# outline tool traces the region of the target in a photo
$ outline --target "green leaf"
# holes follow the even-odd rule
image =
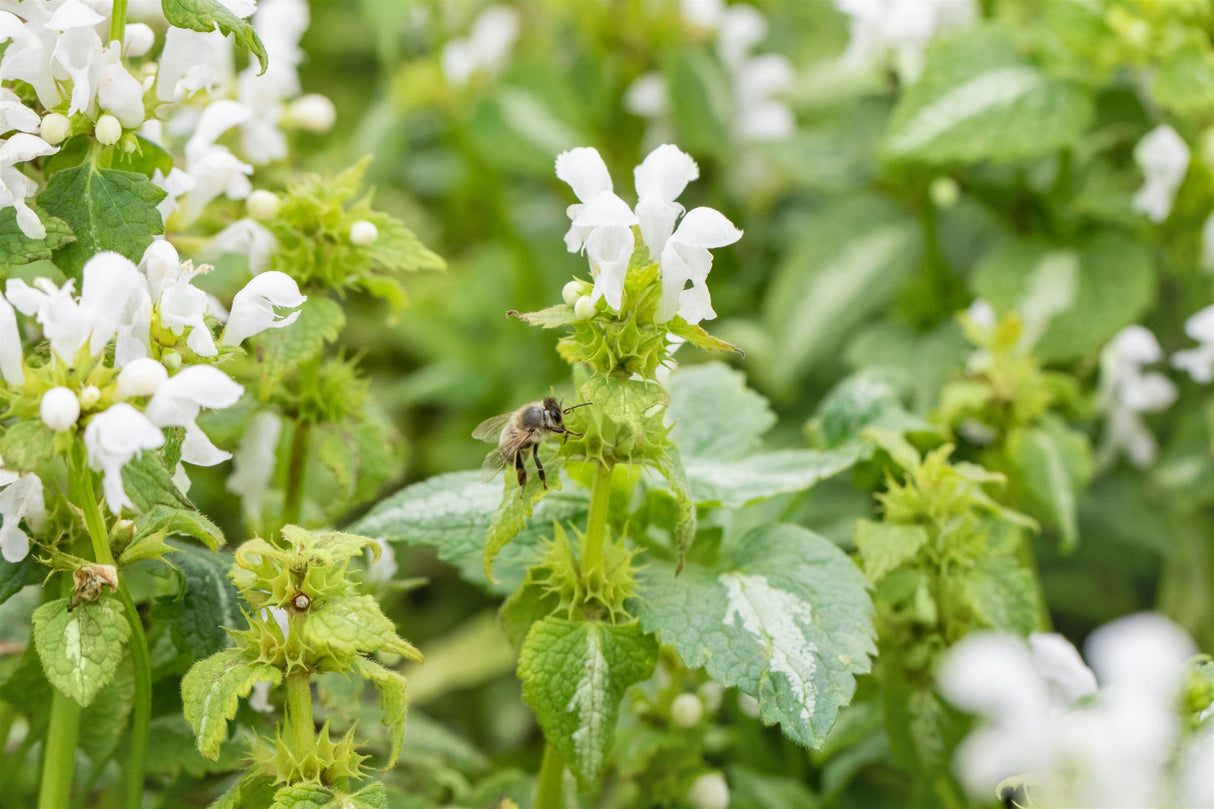
[[[893,114],[883,146],[886,158],[935,164],[989,160],[1008,160],[1037,156],[1077,143],[1093,118],[1093,102],[1077,85],[1049,77],[1021,58],[1010,36],[992,26],[970,29],[965,35],[941,40],[928,51],[926,64],[919,80],[907,88]]]
[[[614,625],[596,621],[572,621],[550,617],[535,624],[528,634],[520,654],[518,672],[523,685],[523,697],[535,712],[547,742],[554,746],[583,788],[591,788],[601,776],[612,741],[620,701],[628,687],[649,677],[657,661],[658,643],[635,623]]]
[[[1040,628],[1041,606],[1039,602],[1037,585],[1032,574],[1011,557],[999,556],[983,560],[974,569],[968,581],[970,602],[977,617],[983,626],[996,630],[1015,633],[1024,636]]]
[[[689,324],[679,316],[675,316],[667,325],[671,334],[682,338],[689,343],[705,351],[732,352],[744,357],[745,355],[742,349],[709,333],[700,324]]]
[[[745,374],[719,361],[681,368],[671,375],[669,383],[670,395],[667,417],[674,425],[670,435],[684,456],[731,460],[742,458],[760,449],[763,435],[775,425],[776,418],[766,398],[747,387]]]
[[[236,782],[230,789],[209,805],[208,809],[261,809],[270,805],[277,791],[275,785],[274,779],[266,776],[249,773]]]
[[[137,148],[129,154],[119,149],[115,152],[112,167],[126,171],[139,173],[151,178],[158,169],[166,178],[173,168],[173,156],[159,145],[137,134],[135,138]]]
[[[1071,429],[1061,420],[1051,418],[1042,422],[1041,426],[1014,431],[1007,437],[1007,454],[1018,474],[1017,481],[1027,493],[1037,515],[1045,517],[1061,531],[1063,552],[1073,551],[1078,542],[1078,502],[1080,494],[1093,474],[1094,466],[1090,444],[1085,435]]]
[[[179,490],[173,480],[168,467],[159,455],[151,451],[145,451],[122,467],[123,486],[127,495],[141,513],[150,513],[156,505],[165,506],[166,510],[158,513],[164,515],[172,512],[194,510],[193,506]]]
[[[162,10],[167,21],[173,26],[206,33],[218,28],[224,35],[233,34],[236,42],[246,47],[256,56],[262,74],[268,66],[268,57],[264,46],[250,22],[243,20],[217,0],[162,0]]]
[[[815,809],[819,804],[807,786],[798,779],[777,776],[759,772],[743,766],[729,766],[728,771],[728,783],[730,788],[729,809]]]
[[[362,678],[373,683],[379,692],[382,715],[382,723],[387,729],[390,742],[390,753],[384,768],[389,769],[394,766],[400,755],[404,736],[407,705],[406,681],[404,676],[366,658],[359,657],[354,660],[354,669]]]
[[[257,681],[263,680],[275,685],[281,683],[282,673],[278,668],[264,663],[251,663],[242,658],[240,650],[228,649],[195,663],[182,679],[181,688],[184,716],[196,735],[198,751],[207,759],[214,760],[219,756],[221,745],[227,735],[227,722],[235,716],[240,700],[248,695]]]
[[[803,491],[823,480],[851,467],[858,460],[859,450],[855,446],[831,450],[792,449],[764,452],[736,461],[719,461],[708,458],[687,458],[684,464],[693,497],[697,504],[736,508],[781,494]]]
[[[320,355],[325,345],[334,341],[339,337],[346,323],[346,319],[342,305],[332,298],[314,294],[307,299],[299,310],[300,316],[291,327],[264,331],[258,339],[262,359],[274,375],[286,375],[299,365]]]
[[[729,77],[720,63],[702,49],[688,49],[679,53],[666,72],[671,121],[679,142],[692,153],[719,154],[727,148],[731,140],[730,128],[734,115],[734,104]]]
[[[633,435],[642,436],[645,432],[645,416],[656,408],[665,406],[670,399],[666,391],[659,383],[609,376],[596,375],[580,387],[580,391],[583,401],[591,402],[596,413],[623,427]]]
[[[302,625],[303,645],[316,654],[337,657],[337,662],[346,661],[337,668],[344,670],[357,655],[384,651],[420,661],[421,655],[412,645],[397,636],[395,624],[383,614],[373,596],[359,594],[328,598],[313,605]]]
[[[456,566],[464,579],[503,595],[513,592],[521,583],[526,569],[539,560],[542,536],[550,535],[553,521],[579,520],[588,510],[588,492],[580,487],[572,487],[552,493],[539,503],[531,520],[498,555],[495,568],[499,581],[491,583],[483,571],[483,551],[486,534],[502,497],[502,485],[483,481],[481,472],[468,471],[436,476],[405,488],[380,503],[370,513],[349,527],[351,531],[392,541],[435,547],[441,559]]]
[[[668,447],[659,465],[659,469],[668,484],[674,503],[675,510],[673,515],[672,534],[678,555],[680,570],[686,555],[694,542],[697,528],[697,515],[689,481],[679,450],[675,447]]]
[[[807,429],[815,443],[825,448],[835,448],[863,440],[860,435],[865,429],[876,428],[899,434],[910,432],[939,434],[939,428],[927,421],[907,412],[893,384],[882,373],[860,372],[844,379],[832,389],[819,406]]]
[[[855,690],[855,675],[869,672],[875,651],[872,608],[864,575],[835,544],[798,526],[771,524],[749,531],[713,569],[691,563],[678,577],[669,563],[652,562],[643,578],[644,596],[638,606],[641,626],[656,633],[661,643],[674,648],[688,668],[705,667],[709,675],[725,686],[736,686],[759,701],[761,719],[768,724],[779,723],[787,736],[804,746],[821,746],[840,708],[849,702]]]
[[[0,604],[4,604],[9,599],[22,590],[26,585],[34,582],[38,578],[33,554],[28,554],[17,563],[11,563],[0,557]]]
[[[927,544],[929,537],[925,527],[918,525],[898,524],[859,520],[856,526],[854,542],[869,580],[875,583],[892,571],[914,558],[922,547]]]
[[[134,678],[129,656],[126,656],[117,670],[114,677],[97,695],[91,703],[81,714],[77,746],[90,760],[94,768],[102,767],[114,753],[125,729],[132,710],[134,695]]]
[[[201,659],[220,651],[231,644],[226,629],[245,629],[247,623],[241,610],[240,595],[227,577],[232,563],[231,557],[180,544],[173,544],[171,561],[181,574],[181,590],[174,598],[157,601],[154,615],[169,622],[174,647],[191,660]]]
[[[1155,270],[1150,252],[1137,240],[1116,233],[1102,233],[1081,244],[1078,249],[1054,248],[1041,240],[1022,240],[1007,242],[983,259],[972,275],[971,285],[975,295],[989,301],[998,313],[1023,309],[1043,285],[1055,281],[1065,261],[1077,266],[1069,305],[1053,315],[1033,346],[1033,355],[1047,362],[1063,362],[1087,357],[1096,353],[1120,330],[1133,323],[1151,306],[1155,297]]]
[[[38,209],[34,208],[46,230],[46,236],[42,239],[31,239],[25,236],[16,223],[16,207],[8,207],[0,211],[0,266],[6,275],[10,268],[40,260],[50,260],[54,251],[73,241],[75,237],[67,223]]]
[[[41,419],[20,419],[0,435],[0,455],[6,468],[20,472],[36,472],[39,467],[55,456],[54,434]]]
[[[281,788],[275,793],[273,802],[267,809],[328,809],[332,804],[334,793],[324,786],[305,784],[300,784]]]
[[[1161,54],[1162,60],[1155,73],[1152,88],[1154,98],[1162,105],[1182,113],[1191,113],[1214,106],[1214,59],[1206,47],[1196,44],[1190,44],[1180,48],[1167,50]]]
[[[764,318],[772,343],[780,349],[759,357],[761,372],[778,388],[785,388],[806,371],[832,356],[851,330],[888,304],[918,265],[921,246],[921,227],[907,212],[883,198],[867,196],[840,202],[805,222],[802,231],[813,236],[797,242],[775,272],[764,306]]]
[[[213,552],[226,543],[220,528],[198,510],[160,503],[151,505],[137,520],[137,528],[136,533],[128,550],[135,548],[138,544],[149,538],[180,534],[193,537],[204,543]],[[164,494],[168,497],[166,488]]]
[[[535,312],[521,313],[516,310],[507,310],[507,316],[517,318],[530,325],[548,329],[562,327],[574,324],[582,320],[575,313],[572,307],[566,304],[559,304]]]
[[[55,262],[69,276],[78,276],[85,262],[99,251],[115,251],[138,263],[155,236],[163,233],[163,220],[156,206],[166,194],[143,174],[112,169],[99,169],[93,162],[86,163],[53,174],[38,200],[48,213],[65,221],[76,238],[56,251]]]
[[[83,707],[87,707],[97,695],[113,678],[124,655],[124,649],[130,633],[130,625],[114,598],[104,597],[95,602],[81,604],[69,611],[69,601],[65,598],[49,602],[38,608],[32,616],[34,642],[46,676],[53,686]]]

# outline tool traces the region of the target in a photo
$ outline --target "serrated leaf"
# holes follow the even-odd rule
[[[206,759],[215,760],[219,755],[221,745],[227,735],[227,722],[235,716],[240,700],[247,697],[256,682],[263,680],[275,685],[281,683],[282,673],[278,668],[264,663],[251,663],[242,658],[240,650],[227,649],[194,664],[182,679],[181,686],[183,714],[196,736],[198,750]]]
[[[34,642],[46,676],[53,686],[83,707],[87,707],[97,695],[113,678],[122,659],[131,628],[116,599],[104,597],[95,602],[81,604],[69,611],[69,601],[65,598],[49,602],[36,610],[32,617]]]
[[[238,781],[226,792],[209,805],[208,809],[250,809],[254,807],[268,807],[277,791],[274,779],[269,777],[250,773],[246,775]]]
[[[708,458],[688,458],[683,462],[693,497],[697,504],[735,508],[783,494],[804,491],[819,482],[853,466],[859,458],[859,449],[853,446],[832,450],[794,449],[762,452],[737,461],[719,461]]]
[[[42,239],[31,239],[25,236],[18,226],[16,220],[16,207],[0,208],[0,266],[6,274],[12,267],[37,261],[51,259],[53,252],[69,243],[75,239],[70,227],[63,220],[43,212],[36,207],[34,209],[46,230],[46,236]]]
[[[264,46],[250,22],[242,19],[217,0],[162,0],[162,10],[165,17],[172,26],[207,33],[218,28],[224,35],[233,34],[236,42],[246,47],[257,57],[262,74],[268,66],[268,57]]]
[[[358,675],[375,685],[379,693],[382,715],[382,724],[386,727],[390,743],[390,752],[384,768],[391,769],[399,758],[404,738],[407,707],[406,681],[404,676],[366,658],[359,657],[354,660],[354,668]]]
[[[180,491],[172,479],[172,475],[162,458],[153,451],[145,451],[122,467],[123,486],[126,493],[137,509],[143,513],[150,513],[155,506],[164,506],[170,512],[195,510],[193,506]]]
[[[741,348],[711,334],[698,324],[688,324],[679,316],[675,316],[668,324],[670,333],[682,338],[687,342],[705,351],[724,352],[732,352],[744,357],[745,353]]]
[[[11,563],[0,556],[0,605],[19,592],[28,584],[32,583],[37,579],[36,565],[32,554],[28,554],[16,563]]]
[[[670,436],[684,456],[730,460],[744,457],[760,449],[762,436],[775,424],[776,418],[766,398],[747,387],[745,374],[723,363],[716,362],[679,368],[669,379],[670,401],[667,411],[667,419],[673,426]]]
[[[1018,474],[1018,482],[1027,493],[1039,516],[1046,516],[1060,531],[1064,553],[1073,550],[1078,542],[1078,499],[1093,473],[1094,465],[1090,444],[1086,436],[1069,428],[1061,420],[1049,419],[1040,426],[1013,431],[1007,438],[1007,454]]]
[[[275,793],[273,802],[267,809],[328,809],[332,804],[334,793],[327,788],[319,785],[303,784],[282,787]]]
[[[1033,355],[1047,362],[1060,362],[1084,358],[1099,351],[1117,332],[1136,321],[1150,307],[1155,297],[1155,272],[1150,252],[1137,240],[1116,233],[1102,233],[1088,240],[1077,249],[1056,249],[1041,240],[1022,240],[1009,242],[997,248],[981,261],[971,277],[971,286],[977,296],[987,300],[999,313],[1023,308],[1041,282],[1056,276],[1061,256],[1078,265],[1070,304],[1050,318],[1033,347]]]
[[[825,448],[835,448],[862,440],[861,433],[867,428],[876,428],[899,434],[910,432],[939,433],[939,428],[907,411],[893,385],[880,374],[861,372],[844,379],[832,389],[819,406],[807,429],[814,443]]]
[[[564,304],[559,304],[535,312],[521,313],[516,310],[508,310],[506,314],[510,317],[514,317],[530,325],[548,329],[561,327],[574,324],[582,320],[575,313],[572,307]]]
[[[220,651],[230,644],[227,629],[245,629],[247,623],[242,612],[239,594],[228,578],[232,558],[182,544],[175,544],[170,548],[176,552],[168,559],[181,574],[182,590],[175,598],[158,601],[154,611],[157,617],[168,621],[174,646],[191,660],[198,660]]]
[[[573,621],[549,617],[537,622],[528,634],[520,654],[518,672],[523,685],[524,698],[534,711],[548,743],[554,746],[583,788],[589,788],[600,779],[612,741],[620,701],[628,687],[649,677],[656,663],[658,648],[656,641],[635,623],[616,625],[595,621]]]
[[[199,511],[161,503],[156,503],[148,508],[137,520],[137,531],[127,551],[135,552],[138,545],[148,539],[178,534],[192,537],[202,542],[213,552],[225,543],[225,539],[220,528]]]
[[[137,263],[156,235],[163,233],[163,220],[156,206],[166,194],[143,174],[112,169],[100,169],[90,161],[52,174],[38,201],[48,213],[66,222],[76,239],[56,250],[55,261],[66,274],[78,277],[85,262],[99,251],[115,251]]]
[[[541,558],[539,548],[543,536],[550,535],[553,521],[577,521],[588,512],[589,500],[587,491],[579,487],[571,487],[552,493],[539,503],[531,520],[496,558],[495,573],[501,580],[490,583],[483,570],[483,551],[486,534],[502,498],[502,484],[483,481],[481,473],[470,471],[440,475],[407,487],[386,499],[350,527],[351,531],[392,541],[435,547],[441,559],[456,566],[464,579],[503,595],[513,592],[522,582],[525,570]]]
[[[123,733],[132,710],[134,695],[134,676],[128,655],[117,670],[112,680],[100,691],[92,702],[81,714],[77,746],[90,760],[94,769],[103,766],[113,754]]]
[[[1032,574],[1011,557],[1002,556],[985,559],[976,566],[968,580],[969,599],[975,615],[984,627],[1025,636],[1040,627],[1040,607],[1037,585]]]
[[[804,232],[813,236],[798,242],[776,269],[764,306],[764,322],[778,351],[760,358],[762,372],[778,387],[786,387],[807,370],[829,357],[853,328],[887,305],[918,265],[921,243],[921,227],[907,212],[883,198],[869,196],[840,202],[804,223]]]
[[[694,542],[697,528],[697,514],[687,474],[678,449],[670,446],[664,453],[665,457],[659,462],[659,470],[668,484],[674,503],[675,510],[671,530],[681,569],[685,557]]]
[[[1042,155],[1077,142],[1093,118],[1093,103],[1089,96],[1074,84],[1049,77],[1022,59],[1010,37],[995,27],[979,27],[966,32],[965,36],[940,40],[929,51],[921,78],[907,88],[893,114],[882,149],[887,158],[936,164],[988,160],[1008,160]]]
[[[6,468],[17,472],[36,472],[38,467],[50,460],[55,455],[54,434],[46,424],[39,419],[22,419],[13,424],[0,435],[0,455]]]
[[[331,298],[320,295],[311,295],[299,309],[300,315],[294,324],[286,328],[268,330],[259,335],[258,342],[262,359],[274,374],[286,374],[299,365],[321,354],[325,345],[337,339],[345,326],[346,320],[342,305]]]
[[[840,707],[849,703],[855,689],[855,675],[868,672],[875,652],[872,605],[861,570],[832,542],[798,526],[774,524],[758,527],[739,539],[733,552],[724,556],[713,569],[691,563],[677,578],[671,564],[654,561],[643,575],[644,597],[637,606],[642,627],[656,634],[663,645],[672,646],[689,668],[704,666],[709,675],[725,686],[736,686],[759,701],[761,719],[768,724],[779,723],[788,737],[813,748],[823,743]]]
[[[350,660],[361,654],[383,651],[420,661],[422,656],[412,645],[397,636],[395,624],[383,614],[373,596],[359,594],[328,598],[310,608],[307,620],[302,623],[304,645],[310,649]]]
[[[486,530],[482,552],[483,574],[490,583],[497,583],[493,574],[495,558],[519,536],[534,513],[537,505],[553,490],[542,485],[537,475],[529,475],[521,491],[508,476],[503,486],[499,504]],[[560,457],[546,464],[547,474],[560,489]]]
[[[925,528],[919,525],[899,524],[859,520],[856,526],[854,542],[869,580],[875,583],[914,557],[927,542],[929,537]]]
[[[664,406],[670,401],[667,391],[659,384],[647,381],[597,375],[581,386],[580,391],[583,401],[590,402],[596,413],[624,427],[634,435],[643,435],[645,430],[644,416],[656,408]]]

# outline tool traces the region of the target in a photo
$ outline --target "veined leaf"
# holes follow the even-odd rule
[[[869,580],[875,583],[914,557],[929,539],[926,529],[919,525],[901,524],[859,520],[856,525],[855,544]]]
[[[860,450],[857,446],[831,450],[792,449],[762,452],[737,461],[716,461],[706,458],[688,458],[684,464],[693,497],[697,504],[735,508],[782,494],[802,491],[825,479],[849,468],[857,462]]]
[[[407,706],[406,681],[403,675],[387,668],[367,658],[357,657],[354,663],[355,670],[360,676],[374,685],[379,690],[382,713],[382,724],[387,728],[391,746],[388,760],[385,765],[385,770],[393,767],[399,757],[404,737]]]
[[[776,524],[759,527],[737,541],[736,550],[711,569],[691,563],[678,577],[670,564],[654,561],[644,575],[644,598],[638,604],[641,626],[675,649],[688,667],[705,667],[710,676],[726,686],[736,686],[759,701],[761,720],[780,724],[788,737],[807,746],[820,746],[834,722],[839,707],[849,702],[855,689],[855,675],[869,672],[875,650],[871,603],[863,574],[835,544],[798,526]]]
[[[41,260],[49,260],[55,250],[62,247],[75,239],[70,227],[63,220],[35,209],[46,231],[46,236],[42,239],[31,239],[25,236],[16,223],[16,208],[8,207],[0,211],[0,268],[4,268],[5,275],[11,267]]]
[[[227,722],[235,716],[240,699],[247,697],[256,682],[263,680],[278,685],[281,681],[281,670],[271,665],[246,661],[238,650],[229,649],[195,663],[182,680],[181,687],[184,715],[195,734],[199,751],[206,759],[215,760],[219,755],[221,745],[227,735]]]
[[[1018,482],[1026,490],[1038,516],[1046,517],[1061,531],[1063,551],[1073,550],[1078,542],[1078,500],[1083,488],[1091,478],[1094,468],[1091,448],[1086,436],[1071,429],[1059,420],[1049,419],[1040,426],[1015,431],[1007,437],[1007,454],[1018,472]]]
[[[721,460],[734,460],[760,450],[762,436],[775,424],[776,418],[766,398],[747,387],[745,374],[723,363],[713,362],[678,369],[669,379],[670,403],[667,410],[667,419],[673,426],[670,436],[685,457],[703,457]]]
[[[658,643],[637,624],[614,625],[596,621],[571,621],[550,616],[536,623],[529,632],[520,654],[518,674],[523,684],[524,698],[535,711],[548,743],[553,745],[584,788],[589,788],[600,779],[613,737],[619,704],[627,687],[650,676],[657,661]]]
[[[181,573],[183,590],[174,598],[157,602],[156,613],[169,621],[173,643],[179,652],[192,660],[202,659],[229,646],[229,636],[225,628],[242,629],[247,625],[240,606],[239,595],[227,576],[231,563],[231,557],[189,546],[179,544],[172,547],[175,552],[169,560]]]
[[[218,0],[162,0],[162,10],[165,17],[172,26],[206,33],[218,29],[225,35],[232,34],[238,43],[248,48],[257,57],[262,74],[268,66],[268,57],[265,47],[250,22],[239,17]]]
[[[69,611],[69,601],[65,598],[49,602],[38,608],[32,616],[34,642],[47,678],[56,688],[82,706],[87,707],[101,690],[112,680],[123,657],[131,627],[114,598],[104,597],[95,602],[81,604]]]

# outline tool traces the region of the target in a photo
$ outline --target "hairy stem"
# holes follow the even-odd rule
[[[66,809],[70,803],[81,708],[74,700],[52,687],[52,701],[44,751],[38,798],[37,809]],[[61,576],[61,596],[70,597],[73,591],[72,577]]]
[[[587,529],[582,548],[581,559],[583,572],[591,570],[600,563],[606,534],[608,510],[610,500],[613,466],[599,463],[593,483]]]
[[[535,805],[535,809],[563,809],[563,788],[564,764],[556,750],[550,743],[546,743],[539,775]]]
[[[296,424],[293,434],[288,461],[287,476],[284,494],[283,523],[289,525],[300,524],[303,494],[311,429],[311,422],[301,421]]]
[[[0,757],[4,756],[7,746],[7,742],[15,716],[15,712],[13,706],[9,703],[4,701],[0,701]]]
[[[127,0],[114,0],[111,20],[110,33],[110,41],[124,42],[126,10],[127,8]]]
[[[310,674],[307,670],[297,670],[287,675],[287,712],[288,734],[295,757],[299,758],[312,751],[315,744],[315,727],[313,719]]]
[[[144,778],[144,764],[147,748],[151,715],[152,691],[150,657],[146,637],[140,616],[123,577],[119,575],[118,595],[131,630],[129,645],[134,681],[134,707],[131,729],[130,745],[126,760],[123,806],[127,809],[139,809],[142,801]],[[108,534],[93,484],[93,477],[84,460],[83,449],[78,446],[70,474],[71,499],[83,512],[95,559],[100,564],[115,565]]]

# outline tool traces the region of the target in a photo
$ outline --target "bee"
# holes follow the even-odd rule
[[[497,441],[498,446],[487,454],[483,467],[490,479],[511,464],[517,471],[521,499],[527,480],[525,461],[526,450],[530,446],[541,483],[547,488],[546,475],[538,455],[538,445],[552,434],[580,437],[584,434],[566,430],[562,416],[577,408],[590,404],[589,402],[566,408],[555,398],[550,396],[542,400],[529,403],[512,412],[499,415],[484,421],[473,431],[472,437],[480,440]]]

